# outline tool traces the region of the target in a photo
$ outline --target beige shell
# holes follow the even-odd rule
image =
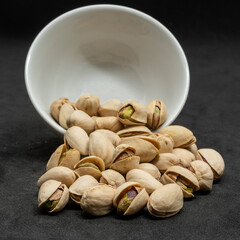
[[[163,134],[158,133],[154,134],[153,134],[149,136],[157,140],[160,146],[159,153],[171,153],[173,149],[174,144],[173,140],[171,136],[167,134]]]
[[[200,190],[205,191],[211,191],[213,183],[214,176],[211,167],[205,162],[200,160],[196,160],[192,162],[191,161],[189,170],[193,172],[196,176],[198,180],[200,188]]]
[[[127,127],[117,132],[117,133],[121,138],[125,137],[129,137],[139,135],[147,135],[151,134],[151,131],[145,126],[130,126],[132,127]]]
[[[146,125],[147,121],[147,114],[145,106],[135,101],[131,100],[130,101],[126,101],[123,105],[119,111],[117,116],[120,122],[126,125]],[[130,119],[125,119],[120,117],[121,113],[127,106],[132,106],[132,107],[134,110],[133,114],[131,115]]]
[[[57,148],[51,156],[47,164],[46,169],[47,171],[52,168],[58,166],[63,166],[67,167],[71,169],[74,169],[74,165],[80,160],[80,152],[76,149],[71,149],[67,150],[67,148],[66,144],[62,144]]]
[[[137,182],[143,187],[145,188],[148,194],[150,194],[155,190],[161,186],[162,186],[162,183],[161,183],[152,176],[152,175],[145,171],[140,169],[133,169],[129,171],[126,176],[126,181]]]
[[[51,115],[55,120],[55,121],[59,123],[59,113],[62,106],[66,103],[71,103],[69,99],[67,98],[59,98],[59,99],[54,101],[50,106],[50,111]]]
[[[81,206],[84,211],[96,216],[100,216],[105,215],[109,213],[113,210],[113,200],[115,193],[115,189],[112,187],[108,185],[104,184],[99,184],[96,186],[94,186],[87,189],[83,194],[81,200]]]
[[[142,139],[136,136],[134,137],[122,138],[120,144],[127,144],[131,146],[136,149],[136,155],[140,157],[140,162],[150,162],[158,155],[159,151],[150,141]]]
[[[188,168],[189,167],[191,162],[195,160],[195,158],[194,154],[186,149],[182,148],[174,148],[172,152],[174,154],[179,158],[180,164],[182,166],[186,168]]]
[[[211,168],[213,172],[215,180],[220,178],[223,174],[225,168],[225,164],[223,159],[219,152],[216,151],[216,150],[209,148],[201,148],[203,149],[199,149],[198,152],[199,155],[201,160],[205,161]]]
[[[195,175],[189,170],[180,166],[173,166],[168,168],[161,178],[161,182],[165,185],[166,184],[173,183],[177,183],[181,188],[182,189],[184,198],[187,198],[194,197],[193,193],[187,191],[186,189],[187,189],[186,185],[190,186],[194,191],[198,191],[200,189],[198,181]],[[181,180],[180,182],[179,178],[180,176]],[[173,180],[173,178],[174,176],[175,180]]]
[[[39,178],[37,184],[39,188],[45,181],[50,180],[54,180],[59,181],[66,185],[68,187],[76,180],[77,176],[74,172],[74,171],[66,167],[61,166],[55,167],[54,167],[49,170],[46,172]]]
[[[167,117],[167,109],[165,104],[161,101],[157,100],[152,100],[154,101],[149,102],[146,107],[147,115],[147,125],[150,129],[154,130],[158,128],[166,121]],[[159,109],[159,113],[157,113],[155,112],[155,108],[157,108]]]
[[[147,207],[150,214],[156,217],[164,218],[169,217],[175,215],[182,209],[183,205],[183,194],[181,188],[176,184],[173,183],[171,184],[164,185],[154,191],[151,195],[148,201]]]
[[[62,210],[65,207],[69,200],[69,191],[66,185],[61,183],[61,182],[54,180],[48,180],[42,184],[39,190],[38,197],[38,206],[41,210],[43,207],[44,203],[46,203],[56,191],[59,187],[63,188],[63,192],[57,204],[54,208],[49,211],[46,212],[50,213],[57,212]]]
[[[109,167],[111,163],[113,158],[114,150],[115,149],[109,138],[104,135],[104,134],[98,132],[94,132],[90,134],[89,141],[89,155],[97,156],[104,160],[105,165],[105,169]]]
[[[99,157],[95,156],[88,156],[79,161],[75,166],[75,170],[74,171],[80,176],[86,175],[90,175],[99,180],[102,175],[101,172],[105,170],[105,164],[103,160]],[[81,167],[80,165],[84,163],[91,163],[95,165],[98,169],[93,168],[88,166],[89,167],[83,166]]]
[[[79,150],[82,156],[83,155],[88,155],[89,153],[89,138],[86,132],[81,128],[77,126],[73,126],[68,129],[67,130],[64,135],[64,140],[65,144],[66,144],[72,148],[75,148]]]
[[[79,110],[75,110],[70,116],[68,120],[68,125],[69,127],[76,126],[80,127],[84,130],[85,130],[87,134],[89,134],[95,130],[95,122],[88,114],[83,111]]]
[[[102,134],[106,136],[116,148],[117,144],[118,146],[121,140],[120,137],[114,132],[106,129],[99,129],[94,131]]]
[[[70,103],[64,103],[59,112],[59,123],[64,129],[68,129],[68,125],[69,119],[71,115],[76,109],[77,108]]]
[[[176,165],[180,165],[180,161],[178,157],[175,154],[171,153],[161,153],[163,154],[159,154],[151,163],[153,164],[163,173],[170,167]]]
[[[100,106],[100,101],[98,96],[89,94],[85,94],[81,96],[80,96],[76,103],[76,105],[77,109],[81,110],[85,112],[90,116],[94,116],[97,115],[98,110]]]
[[[160,180],[161,174],[159,170],[156,166],[151,163],[141,163],[138,168],[147,172],[151,174],[155,179]]]
[[[198,148],[196,144],[195,143],[185,148],[194,154],[196,160],[201,160],[199,156],[198,155]]]
[[[115,99],[110,99],[110,100],[106,102],[99,107],[98,112],[99,116],[103,117],[108,116],[112,116],[116,117],[118,113],[118,112],[122,106],[123,104],[119,101],[121,100]]]
[[[110,168],[117,171],[123,175],[126,175],[127,172],[132,169],[138,168],[140,160],[140,157],[135,155],[136,151],[133,147],[127,144],[119,144],[115,149],[113,156],[113,160],[110,166]],[[118,161],[116,161],[120,154],[122,154],[126,151],[127,151],[129,150],[134,153],[133,154],[132,156],[128,156]]]
[[[119,203],[119,202],[126,193],[133,187],[135,187],[138,193],[129,206],[123,215],[131,215],[135,214],[145,207],[148,201],[149,197],[147,192],[146,192],[145,188],[142,188],[140,184],[136,182],[126,182],[117,188],[115,195],[113,199],[113,204],[116,209]]]
[[[112,116],[109,116],[105,117],[96,117],[94,118],[95,124],[95,129],[105,129],[110,130],[114,132],[117,132],[123,128],[123,124],[119,121],[117,117]]]
[[[69,187],[70,197],[74,202],[80,205],[81,198],[85,190],[86,191],[88,188],[98,185],[98,181],[92,176],[88,175],[83,175],[85,176],[81,176]]]
[[[115,188],[119,187],[121,185],[125,182],[125,178],[120,173],[116,171],[111,169],[106,169],[108,170],[102,171],[102,177],[101,177],[99,182],[102,183],[104,183],[110,185]]]
[[[191,131],[185,127],[177,125],[172,125],[163,128],[158,131],[158,133],[165,134],[167,134],[171,136],[174,142],[174,148],[179,147],[180,147],[184,148],[189,146],[196,142],[196,139],[192,132],[193,131]]]

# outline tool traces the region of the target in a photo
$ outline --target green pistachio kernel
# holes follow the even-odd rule
[[[187,187],[186,191],[190,193],[193,193],[194,192],[193,188],[189,187]]]
[[[120,118],[125,119],[130,119],[132,115],[134,112],[134,110],[132,106],[130,105],[127,106],[123,109],[121,110],[120,115],[119,113]]]

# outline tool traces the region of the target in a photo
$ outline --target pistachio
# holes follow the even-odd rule
[[[200,158],[198,154],[198,148],[196,144],[195,143],[187,147],[186,148],[186,149],[194,154],[196,160],[200,160]]]
[[[125,178],[120,173],[116,171],[111,169],[106,169],[108,170],[102,171],[102,177],[101,177],[99,182],[102,183],[104,183],[110,185],[115,188],[119,187],[121,185],[125,182]]]
[[[145,126],[130,126],[132,127],[128,127],[121,130],[116,133],[122,138],[125,137],[129,137],[139,135],[147,135],[151,134],[151,131]]]
[[[76,105],[77,109],[81,110],[85,112],[90,116],[92,116],[97,115],[98,109],[100,105],[100,101],[98,96],[89,94],[85,94],[81,96],[80,96],[76,103]]]
[[[98,113],[101,117],[112,116],[116,117],[118,113],[118,112],[122,106],[122,103],[117,99],[112,99],[108,101],[101,105],[98,110]]]
[[[160,146],[159,151],[159,153],[171,153],[173,149],[174,143],[172,137],[170,135],[166,134],[155,133],[155,134],[150,135],[150,137],[156,139],[158,142]]]
[[[172,152],[174,154],[179,158],[180,164],[182,166],[186,168],[188,168],[189,167],[191,162],[195,160],[195,158],[194,154],[186,149],[180,148],[174,148]]]
[[[70,103],[64,103],[59,112],[59,123],[64,129],[68,129],[68,125],[69,119],[71,115],[76,109],[77,108]]]
[[[114,132],[117,132],[123,128],[123,124],[119,121],[117,117],[112,116],[109,116],[105,117],[96,117],[94,118],[95,122],[95,129],[105,129],[110,130]]]
[[[155,179],[160,180],[161,174],[159,170],[156,166],[151,163],[141,163],[138,168],[147,172],[152,175]]]
[[[106,129],[97,129],[99,130],[95,130],[95,132],[100,133],[106,136],[115,147],[118,145],[119,145],[119,144],[121,140],[119,136],[114,132]]]

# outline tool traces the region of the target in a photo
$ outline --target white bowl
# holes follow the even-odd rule
[[[171,124],[179,114],[186,101],[189,89],[189,68],[184,52],[175,38],[161,23],[149,16],[139,11],[126,7],[115,5],[92,5],[70,11],[60,16],[51,22],[40,32],[31,45],[26,59],[25,70],[25,81],[27,90],[33,105],[42,118],[56,131],[63,134],[65,130],[53,120],[49,112],[50,104],[55,100],[61,97],[67,97],[72,101],[76,101],[79,96],[85,93],[98,95],[102,103],[112,98],[117,98],[123,101],[130,99],[136,100],[143,104],[155,99],[160,99],[166,104],[168,111],[168,117],[163,126]]]

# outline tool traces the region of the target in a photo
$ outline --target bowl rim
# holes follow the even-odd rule
[[[186,102],[188,96],[190,85],[190,74],[188,62],[185,54],[180,44],[177,40],[175,36],[161,23],[157,20],[151,16],[139,10],[129,7],[121,5],[115,4],[94,4],[85,6],[73,9],[62,14],[55,18],[46,25],[36,36],[31,44],[26,57],[24,71],[25,84],[27,91],[29,97],[31,102],[35,109],[44,121],[52,128],[57,132],[61,134],[64,134],[66,130],[59,125],[54,119],[49,120],[49,115],[44,111],[39,108],[37,102],[34,97],[31,91],[30,83],[31,81],[28,72],[29,72],[29,68],[32,52],[36,45],[47,32],[56,24],[71,16],[72,15],[81,13],[86,11],[101,10],[118,10],[130,13],[131,14],[139,16],[141,18],[145,19],[154,24],[164,31],[164,32],[177,48],[180,53],[180,59],[184,62],[185,68],[186,79],[186,83],[184,91],[184,96],[182,99],[181,104],[179,104],[179,109],[174,113],[173,118],[169,121],[168,125],[175,121],[178,116],[182,110]],[[165,125],[163,124],[160,128]]]

